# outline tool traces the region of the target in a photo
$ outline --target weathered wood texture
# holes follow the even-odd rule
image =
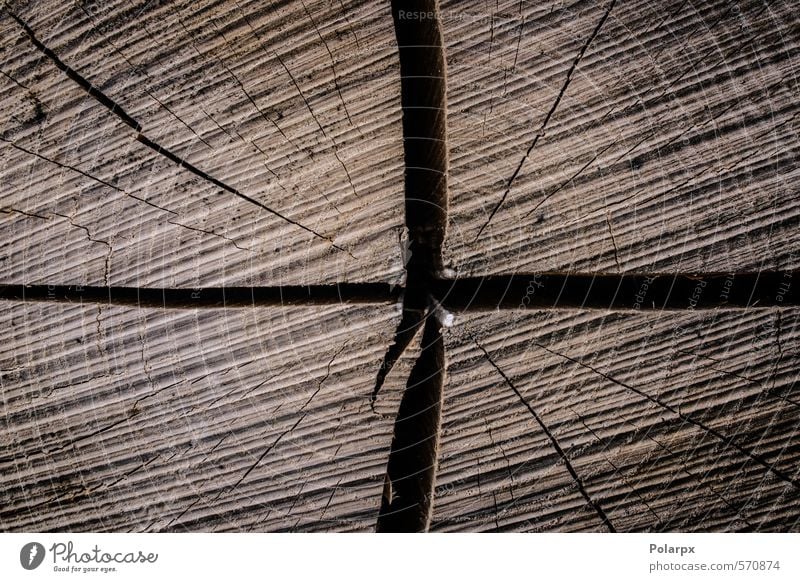
[[[384,2],[348,2],[345,12],[339,3],[295,0],[276,7],[262,2],[216,2],[10,2],[10,7],[61,60],[116,103],[141,125],[143,134],[215,178],[331,239],[353,256],[176,165],[136,140],[137,133],[95,100],[34,47],[29,37],[4,9],[1,16],[0,126],[3,132],[2,221],[5,260],[0,271],[5,282],[177,286],[236,284],[320,283],[341,280],[390,280],[401,276],[398,240],[403,218],[403,164],[397,51],[388,5]]]
[[[797,268],[800,264],[797,193],[799,132],[797,58],[800,42],[795,4],[789,1],[701,2],[617,2],[568,79],[568,72],[608,8],[609,2],[520,2],[516,0],[471,4],[447,0],[442,7],[448,62],[451,210],[446,255],[452,267],[462,274],[555,270],[588,271],[669,271]],[[538,140],[516,176],[503,206],[475,241],[537,135]],[[552,116],[546,115],[561,96]]]
[[[273,6],[259,2],[8,3],[43,45],[136,120],[145,135],[211,176],[331,239],[353,256],[204,180],[136,141],[137,133],[55,66],[4,9],[0,15],[2,45],[0,95],[3,260],[0,271],[2,282],[189,287],[204,285],[315,283],[349,280],[397,282],[402,275],[399,236],[403,218],[403,164],[397,50],[387,2],[319,2],[311,0]],[[398,316],[394,307],[182,312],[118,308],[4,304],[3,388],[1,529],[209,530],[374,529],[400,387],[390,383],[377,415],[368,406],[372,378]]]
[[[402,281],[408,252],[403,241],[404,169],[399,59],[389,2],[369,0],[58,2],[11,1],[0,12],[0,284],[178,287]],[[732,2],[446,1],[441,4],[447,69],[449,205],[444,261],[455,276],[524,272],[684,272],[800,268],[797,57],[800,38],[796,9],[789,0]],[[15,302],[0,307],[0,530],[214,531],[375,530],[395,417],[419,347],[419,336],[390,373],[372,410],[370,398],[378,368],[400,318],[400,305],[185,310]],[[447,369],[432,529],[473,531],[734,530],[800,530],[799,309],[617,314],[574,310],[459,315],[444,334]],[[171,152],[149,148],[142,135]]]
[[[178,531],[183,530],[372,530],[377,518],[399,387],[387,386],[390,397],[375,414],[368,403],[375,367],[396,324],[397,310],[373,307],[264,310],[159,311],[16,303],[2,313],[2,328],[10,331],[0,351],[3,391],[0,515],[1,529]]]

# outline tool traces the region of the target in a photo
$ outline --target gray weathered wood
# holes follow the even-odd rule
[[[397,249],[402,218],[402,153],[396,47],[386,3],[351,2],[345,14],[336,3],[296,1],[278,10],[259,2],[148,3],[134,10],[128,3],[9,3],[46,46],[138,121],[144,134],[214,177],[332,239],[352,256],[195,176],[136,141],[136,134],[47,60],[4,10],[0,22],[3,44],[0,113],[3,135],[3,219],[5,256],[0,278],[7,282],[182,286],[225,284],[319,283],[340,280],[396,280],[402,271]]]
[[[606,531],[602,522],[581,496],[563,463],[531,414],[476,346],[482,345],[556,437],[590,494],[619,531],[666,530],[793,530],[798,527],[800,398],[797,386],[800,345],[798,313],[631,313],[611,315],[574,311],[460,318],[448,336],[449,382],[445,392],[442,444],[433,530]],[[639,390],[722,435],[722,440],[630,389]],[[757,455],[796,482],[788,483],[736,447]]]
[[[375,414],[368,403],[374,369],[396,323],[396,310],[366,307],[183,311],[33,304],[13,304],[1,313],[8,340],[0,347],[3,393],[1,464],[3,479],[0,519],[3,529],[177,531],[185,529],[222,530],[369,530],[375,528],[397,397],[387,400]],[[397,395],[398,387],[387,385],[388,395]]]
[[[604,13],[609,2],[541,3],[509,1],[464,7],[463,2],[443,2],[443,23],[448,59],[451,208],[447,254],[451,267],[464,274],[543,271],[718,271],[767,268],[797,268],[800,248],[796,181],[798,177],[798,81],[795,69],[800,42],[795,6],[790,2],[617,2],[565,85],[569,69]],[[506,188],[508,182],[538,132],[542,135],[516,178],[504,204],[476,242],[475,237]],[[541,128],[547,113],[562,90],[564,94],[545,128]]]
[[[166,288],[329,284],[338,281],[402,284],[407,260],[400,64],[389,2],[364,0],[68,2],[9,1],[0,12],[0,285],[67,285]],[[443,251],[446,276],[528,273],[675,273],[800,269],[797,62],[800,40],[796,9],[789,0],[729,2],[554,2],[441,0],[441,24],[447,68],[448,225]],[[0,360],[0,531],[372,531],[377,526],[396,413],[421,346],[416,336],[371,402],[379,367],[401,317],[401,306],[385,303],[381,304],[165,310],[127,305],[2,302]],[[431,529],[435,531],[799,530],[800,482],[800,309],[621,312],[567,309],[458,315],[444,331],[446,369]]]

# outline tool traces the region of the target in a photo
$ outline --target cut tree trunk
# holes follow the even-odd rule
[[[800,279],[800,131],[797,69],[800,23],[791,1],[708,2],[616,0],[585,2],[359,0],[67,2],[11,0],[0,11],[0,327],[0,531],[374,531],[385,527],[444,531],[800,531]],[[681,297],[653,305],[654,290],[640,285],[604,302],[602,292],[553,293],[553,282],[597,273],[607,284],[660,274],[659,298],[669,297],[668,277],[679,277]],[[431,47],[402,51],[398,45],[398,8],[437,8]],[[402,83],[412,57],[445,64],[440,82]],[[421,509],[391,521],[391,497],[398,492]],[[444,90],[445,114],[413,117],[413,103],[438,102]],[[436,155],[410,147],[430,130]],[[523,289],[503,283],[515,273],[531,282]],[[425,423],[417,444],[407,416]],[[260,301],[247,301],[249,287],[267,288]],[[431,169],[446,170],[443,183],[423,177]],[[418,383],[441,386],[441,393],[420,393]],[[730,297],[726,284],[728,274],[740,275]],[[408,100],[407,87],[430,92]]]

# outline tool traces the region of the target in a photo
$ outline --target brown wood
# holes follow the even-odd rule
[[[800,514],[800,327],[795,274],[800,267],[797,61],[800,39],[796,9],[790,2],[555,2],[442,0],[426,34],[444,45],[403,51],[389,0],[62,2],[8,1],[0,11],[0,326],[0,531],[375,531],[389,485],[412,466],[425,482],[409,494],[424,520],[396,528],[441,531],[798,531]],[[412,123],[400,71],[446,71],[441,82],[408,82],[418,102],[445,105]],[[569,292],[544,295],[518,309],[530,278],[542,275]],[[415,197],[409,160],[448,173]],[[642,282],[655,273],[664,305],[632,305]],[[404,306],[442,331],[401,335]],[[393,441],[426,449],[407,464],[391,452]],[[408,138],[442,137],[430,151],[412,148]],[[691,306],[692,283],[703,280],[713,289]],[[734,299],[720,298],[730,274],[738,278]],[[404,432],[397,423],[421,410],[428,413]],[[419,380],[438,385],[441,391],[409,389]],[[679,294],[663,285],[679,280]]]
[[[447,47],[451,200],[449,236],[444,251],[450,265],[461,276],[514,271],[633,272],[671,272],[796,269],[800,258],[796,183],[798,175],[797,79],[794,70],[799,39],[795,6],[790,2],[617,2],[566,84],[570,67],[608,8],[610,2],[521,2],[513,0],[471,6],[448,0],[442,6]],[[517,176],[506,200],[476,243],[476,238],[529,146],[542,133]],[[547,118],[551,106],[564,90],[557,109]]]
[[[436,531],[606,531],[603,521],[587,502],[543,430],[477,345],[484,347],[494,363],[515,384],[528,405],[539,414],[583,481],[583,487],[618,531],[665,531],[794,530],[798,495],[798,412],[800,404],[797,381],[799,338],[797,312],[633,313],[550,312],[525,314],[469,316],[447,334],[449,382],[445,390],[442,442],[432,529]]]

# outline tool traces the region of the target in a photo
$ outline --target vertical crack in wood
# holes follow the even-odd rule
[[[404,308],[401,320],[395,333],[393,343],[389,346],[378,371],[376,380],[371,397],[371,406],[374,413],[375,411],[375,404],[379,393],[389,373],[410,344],[416,336],[424,320],[425,315],[424,311]]]
[[[412,370],[397,414],[391,451],[388,463],[381,508],[377,526],[377,532],[427,532],[431,517],[438,454],[445,361],[444,346],[439,319],[431,314],[425,320],[421,353]]]
[[[403,128],[405,175],[405,220],[409,238],[409,258],[406,265],[406,282],[403,300],[403,317],[398,328],[394,344],[388,349],[376,386],[375,396],[385,376],[410,342],[420,326],[431,303],[430,293],[433,281],[442,272],[442,246],[446,232],[448,200],[447,179],[446,106],[446,77],[444,51],[439,21],[433,18],[419,19],[412,15],[437,13],[437,0],[423,0],[405,1],[396,0],[391,3],[399,52],[401,80],[401,102],[403,113]]]
[[[376,529],[382,532],[414,532],[427,530],[431,516],[441,415],[441,400],[445,361],[441,325],[433,310],[432,284],[443,270],[442,247],[446,231],[448,199],[447,178],[448,155],[446,137],[446,74],[444,48],[436,0],[392,0],[392,11],[400,62],[405,174],[405,221],[408,232],[410,257],[407,262],[403,314],[393,343],[387,351],[377,377],[372,399],[373,404],[386,377],[424,323],[422,351],[412,370],[397,414],[385,481],[383,500]]]

